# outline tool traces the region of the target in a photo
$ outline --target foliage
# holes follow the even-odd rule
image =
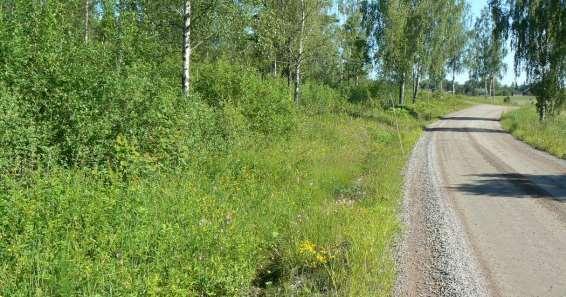
[[[504,5],[499,1],[491,1],[490,6],[496,17],[496,27],[494,31],[503,36],[510,34],[512,38],[512,45],[515,51],[515,70],[524,69],[527,73],[529,81],[535,85],[533,92],[537,97],[537,110],[540,120],[544,120],[548,114],[559,112],[565,97],[564,93],[566,76],[566,47],[564,43],[566,36],[566,27],[563,20],[566,16],[566,7],[563,1],[558,0],[542,1],[520,1],[510,0]]]
[[[495,87],[495,78],[500,78],[502,74],[506,71],[506,66],[503,61],[504,58],[507,53],[504,42],[506,41],[499,35],[493,33],[496,28],[493,19],[494,17],[488,8],[484,8],[475,22],[473,31],[471,32],[472,36],[472,42],[468,50],[468,56],[466,61],[471,73],[471,77],[476,80],[484,82],[485,96],[492,95]]]
[[[399,224],[397,217],[404,163],[425,122],[464,105],[460,100],[425,94],[420,103],[399,107],[387,106],[392,86],[388,79],[375,82],[365,79],[370,38],[364,27],[363,5],[348,10],[344,25],[331,9],[332,1],[219,1],[185,0],[192,4],[191,26],[193,59],[191,96],[184,97],[179,86],[182,31],[187,32],[179,0],[132,0],[42,1],[8,0],[0,3],[0,126],[0,296],[40,296],[97,295],[141,296],[347,295],[351,296],[390,295],[395,274],[391,250]],[[306,83],[301,107],[292,104],[290,87],[304,73]],[[407,19],[394,19],[399,33],[407,33],[402,42],[412,41]],[[406,55],[410,61],[395,60],[410,71],[414,56]],[[398,12],[424,18],[424,3],[418,13]],[[298,24],[302,14],[306,15],[304,33]],[[402,43],[402,50],[413,51],[411,43]],[[446,60],[440,55],[439,62],[444,68]]]
[[[10,94],[0,84],[0,108],[3,112],[0,116],[0,172],[7,174],[23,174],[24,171],[31,170],[38,167],[41,160],[41,155],[46,155],[48,160],[52,159],[52,153],[49,149],[45,147],[47,135],[46,127],[41,127],[31,119],[27,112],[30,108],[28,102],[20,99],[16,95]]]
[[[346,101],[340,92],[328,86],[315,83],[311,82],[307,82],[304,86],[302,90],[302,100],[304,104],[304,109],[311,112],[318,113],[323,113],[340,111],[343,106],[345,105]]]
[[[24,179],[4,179],[0,196],[0,255],[2,263],[0,274],[4,276],[0,294],[10,296],[25,295],[31,292],[41,295],[147,294],[161,296],[243,295],[256,290],[279,295],[315,294],[364,295],[388,295],[393,285],[394,271],[390,250],[398,225],[396,215],[402,180],[401,172],[411,146],[418,137],[422,123],[406,113],[401,117],[395,112],[347,104],[337,113],[323,112],[315,116],[300,116],[299,128],[291,138],[276,140],[266,147],[251,139],[229,153],[213,157],[198,156],[201,160],[184,169],[171,172],[150,172],[141,176],[132,173],[124,183],[121,175],[104,169],[67,169],[55,167],[48,171],[38,170]],[[310,252],[300,246],[307,241],[315,246]],[[127,151],[130,145],[122,139],[117,142]],[[442,104],[439,113],[456,107]],[[194,106],[187,109],[199,113],[207,113]],[[407,150],[399,154],[400,141]],[[278,273],[269,274],[264,268]]]
[[[386,1],[367,1],[364,7],[365,24],[373,39],[374,64],[378,65],[382,75],[395,81],[399,84],[399,104],[404,105],[404,90],[406,82],[410,81],[409,74],[413,72],[414,94],[415,99],[419,86],[419,79],[427,74],[430,79],[440,83],[440,90],[445,76],[445,68],[449,64],[454,71],[460,64],[462,49],[465,39],[465,3],[461,1],[449,0],[435,1],[421,0],[423,1],[390,0]]]
[[[287,87],[283,81],[275,78],[263,79],[255,70],[236,64],[221,60],[215,63],[199,65],[198,77],[194,84],[195,91],[199,92],[207,103],[213,107],[220,108],[228,104],[234,106],[232,112],[240,112],[246,119],[245,126],[253,131],[274,137],[286,135],[293,129],[295,125],[293,104]]]

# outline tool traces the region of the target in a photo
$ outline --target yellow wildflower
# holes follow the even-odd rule
[[[316,245],[313,243],[307,240],[301,243],[299,247],[299,251],[304,254],[308,253],[311,254],[316,252]]]
[[[325,264],[327,262],[327,258],[323,254],[317,253],[316,258],[317,261],[321,264]]]

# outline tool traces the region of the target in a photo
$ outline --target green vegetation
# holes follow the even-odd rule
[[[58,166],[37,170],[21,178],[8,176],[3,182],[0,203],[1,226],[0,267],[3,283],[0,293],[7,296],[36,295],[93,295],[97,294],[178,296],[195,295],[244,295],[254,291],[272,295],[334,295],[349,296],[388,295],[394,282],[394,269],[390,248],[399,226],[396,214],[402,187],[401,173],[410,149],[419,136],[424,121],[464,106],[461,101],[445,99],[441,101],[421,102],[406,109],[384,110],[378,106],[344,104],[328,108],[334,111],[320,111],[321,103],[293,114],[294,132],[289,133],[289,118],[280,121],[287,137],[257,138],[258,125],[246,124],[246,116],[235,116],[235,106],[214,112],[200,105],[190,105],[193,125],[202,130],[196,134],[202,145],[186,149],[189,156],[218,141],[214,134],[227,134],[233,136],[233,146],[221,152],[205,154],[200,151],[199,159],[190,165],[171,171],[160,169],[135,152],[125,140],[116,141],[122,148],[115,150],[121,165],[117,168],[98,167],[69,169]],[[220,117],[229,127],[195,119]],[[242,93],[243,99],[257,91],[255,87]],[[228,74],[218,87],[233,79]]]
[[[412,82],[413,101],[416,99],[422,80],[426,76],[433,82],[435,90],[442,91],[447,68],[449,68],[453,73],[461,71],[464,48],[466,43],[465,12],[465,2],[460,0],[426,0],[420,1],[390,0],[388,1],[368,1],[363,4],[366,14],[366,25],[374,41],[374,52],[379,59],[380,69],[384,76],[396,82],[399,88],[399,104],[403,106],[405,98],[405,86]]]
[[[548,152],[561,158],[566,159],[566,116],[564,114],[550,118],[542,122],[538,120],[537,112],[533,106],[528,106],[506,113],[502,120],[502,126],[516,137],[537,148]]]
[[[104,0],[58,1],[0,0],[0,259],[0,296],[246,296],[279,295],[302,296],[387,296],[392,290],[395,269],[391,255],[392,241],[400,227],[397,217],[404,163],[424,124],[446,113],[468,105],[467,99],[444,94],[446,72],[452,72],[452,90],[455,94],[454,74],[462,71],[469,32],[466,26],[466,3],[462,0],[383,1],[275,0]],[[494,79],[503,65],[484,56],[486,70],[467,89],[477,90],[481,80]],[[485,13],[482,27],[481,41],[501,40]],[[412,86],[413,100],[407,104],[404,100],[405,86]],[[502,49],[496,48],[483,51],[495,55]],[[369,80],[370,73],[379,73],[379,78]]]
[[[563,43],[566,38],[566,27],[563,20],[566,16],[566,6],[563,1],[558,0],[538,1],[533,2],[517,0],[504,1],[490,1],[490,6],[493,16],[494,27],[492,33],[499,39],[504,36],[511,36],[512,48],[516,51],[515,58],[515,69],[522,69],[527,73],[533,94],[536,95],[536,104],[538,116],[541,121],[548,117],[560,112],[566,99],[566,48]]]
[[[281,6],[278,0],[262,8],[251,2],[244,6],[225,1],[189,1],[192,6],[179,15],[178,2],[154,1],[121,1],[49,2],[9,1],[0,3],[0,109],[0,146],[0,296],[67,296],[71,295],[160,296],[324,295],[329,296],[389,296],[395,278],[391,243],[400,227],[397,216],[404,163],[425,122],[464,105],[462,101],[423,91],[415,104],[398,107],[391,98],[397,95],[389,80],[368,81],[365,37],[359,7],[343,7],[352,14],[346,27],[339,26],[323,11],[329,4],[323,1],[294,2],[292,7]],[[189,55],[197,64],[179,55],[180,42],[188,31],[180,25],[187,15],[192,19]],[[301,26],[310,34],[300,37]],[[342,46],[353,47],[341,53]]]
[[[486,104],[506,105],[519,106],[529,105],[535,102],[536,98],[533,96],[525,96],[519,95],[517,96],[494,96],[490,97],[480,96],[469,96],[466,98],[476,102]]]
[[[470,71],[470,75],[472,79],[478,82],[483,82],[484,96],[495,96],[496,90],[496,79],[501,78],[504,71],[506,71],[506,66],[503,61],[507,53],[507,49],[505,46],[505,39],[499,34],[495,34],[494,14],[487,6],[481,11],[481,15],[475,20],[474,28],[470,33],[472,36],[472,41],[469,47],[466,60],[467,67]]]

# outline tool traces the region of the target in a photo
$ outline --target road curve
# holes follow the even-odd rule
[[[404,231],[398,247],[398,277],[395,296],[566,296],[566,162],[534,149],[515,139],[501,128],[499,118],[506,108],[492,105],[479,105],[449,115],[428,127],[414,150],[406,170],[403,209]]]

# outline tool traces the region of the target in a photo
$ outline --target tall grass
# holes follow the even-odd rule
[[[560,115],[550,118],[543,122],[539,121],[535,108],[532,106],[527,106],[507,113],[503,116],[502,123],[503,127],[516,137],[537,148],[548,152],[561,158],[566,158],[566,115],[563,113]]]

